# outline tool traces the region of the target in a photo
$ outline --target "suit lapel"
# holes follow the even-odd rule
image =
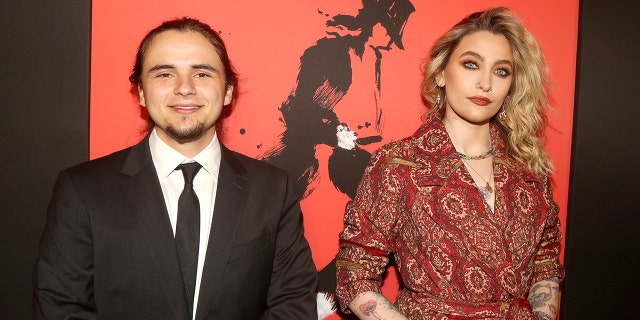
[[[242,177],[246,172],[244,168],[232,152],[221,145],[222,157],[219,174],[215,205],[206,256],[202,275],[196,319],[205,319],[210,310],[211,302],[217,293],[218,288],[223,275],[234,240],[236,232],[244,214],[244,209],[249,190],[249,183]]]
[[[147,138],[140,143],[133,147],[122,170],[123,174],[131,177],[123,183],[124,191],[135,214],[155,265],[159,273],[164,288],[167,301],[173,310],[175,319],[190,319],[189,314],[186,294],[182,288],[184,288],[172,230],[162,192],[152,160]]]

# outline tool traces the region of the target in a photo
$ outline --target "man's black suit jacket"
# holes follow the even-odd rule
[[[47,225],[42,235],[39,254],[34,271],[34,318],[39,319],[190,319],[173,234],[163,196],[146,138],[136,146],[65,170],[59,174],[47,215]],[[315,297],[316,271],[308,244],[303,233],[301,212],[293,181],[287,173],[270,165],[231,151],[222,146],[222,158],[211,230],[201,284],[196,319],[317,319]]]

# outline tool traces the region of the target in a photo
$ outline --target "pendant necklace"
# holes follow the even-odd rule
[[[467,164],[468,167],[472,169],[473,172],[485,182],[485,186],[483,187],[476,184],[476,186],[480,192],[487,203],[489,203],[490,197],[491,197],[491,193],[494,191],[489,182],[490,181],[492,176],[493,176],[493,163],[491,166],[491,173],[489,177],[489,180],[484,179],[470,164],[464,160],[462,161]]]

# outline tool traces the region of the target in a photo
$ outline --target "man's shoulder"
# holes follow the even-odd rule
[[[98,195],[102,197],[106,197],[122,184],[123,180],[127,175],[122,174],[122,170],[130,152],[131,148],[127,148],[99,158],[78,164],[60,171],[56,181],[57,186],[64,189],[72,186],[78,192],[87,195]]]
[[[239,152],[233,150],[227,149],[228,153],[229,152],[227,160],[236,161],[240,164],[250,173],[268,172],[275,173],[286,174],[285,170],[275,166],[265,161],[256,159],[243,154]]]
[[[132,148],[133,147],[129,147],[98,158],[87,161],[73,166],[66,169],[66,171],[76,174],[90,174],[100,172],[119,172],[122,168]]]

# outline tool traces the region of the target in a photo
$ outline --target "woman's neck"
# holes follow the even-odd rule
[[[490,127],[489,122],[482,124],[473,124],[460,119],[452,119],[445,117],[443,120],[444,125],[453,144],[457,151],[470,156],[475,156],[483,154],[491,148],[491,144]]]

